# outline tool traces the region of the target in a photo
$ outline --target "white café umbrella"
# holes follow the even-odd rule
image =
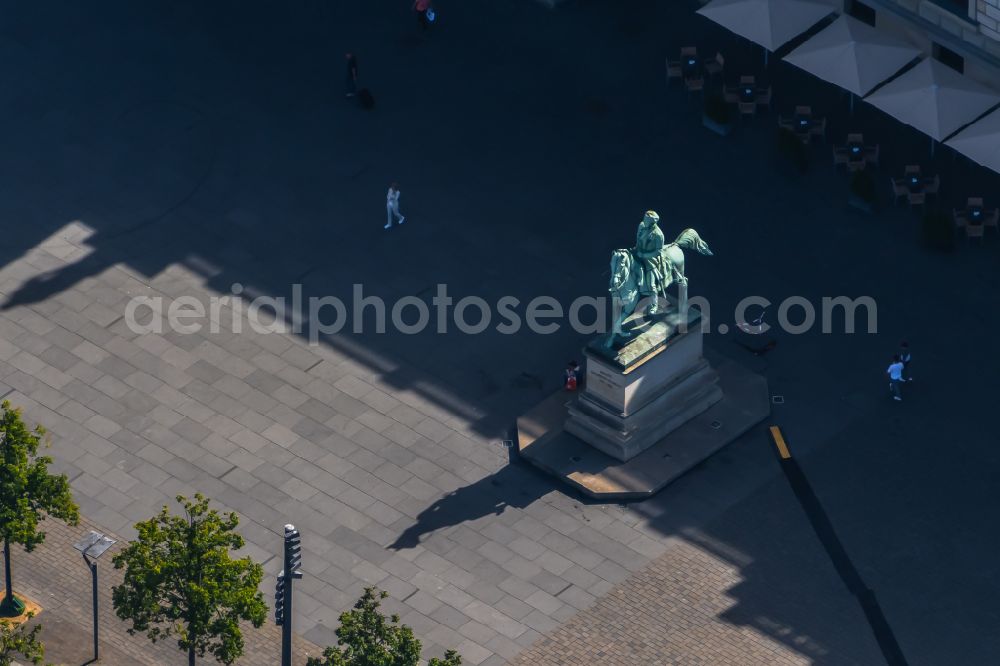
[[[851,104],[853,110],[853,95],[863,96],[921,55],[921,51],[902,40],[878,30],[849,16],[841,16],[786,56],[784,60],[826,81],[834,84],[852,93]]]
[[[865,100],[888,114],[926,134],[936,141],[944,139],[1000,102],[1000,94],[933,59],[925,59],[909,70],[870,94]]]
[[[945,144],[976,162],[996,172],[1000,172],[1000,110],[992,112],[964,129],[949,140]]]
[[[696,12],[733,32],[764,47],[766,51],[774,51],[834,12],[834,6],[822,0],[712,0]]]

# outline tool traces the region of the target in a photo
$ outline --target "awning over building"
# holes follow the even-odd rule
[[[822,79],[860,96],[866,95],[879,84],[891,77],[921,54],[920,50],[893,36],[880,31],[849,16],[842,16],[786,56],[784,60]]]
[[[803,33],[834,12],[833,5],[821,0],[713,0],[696,12],[733,32],[762,46],[769,51],[775,51],[790,40]]]
[[[976,162],[996,172],[1000,172],[1000,109],[989,114],[963,130],[947,141],[946,145]]]
[[[933,59],[927,59],[869,95],[865,100],[888,114],[937,140],[943,140],[964,125],[971,122],[1000,102],[999,94]]]

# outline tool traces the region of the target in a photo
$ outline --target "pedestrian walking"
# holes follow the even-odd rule
[[[902,401],[900,386],[903,381],[903,363],[898,354],[893,356],[893,360],[887,370],[889,378],[889,388],[894,400],[898,401]]]
[[[902,341],[900,346],[900,350],[899,354],[903,367],[902,375],[903,381],[908,382],[913,380],[909,370],[909,366],[912,358],[908,342],[906,341]]]
[[[357,94],[358,78],[358,64],[356,56],[352,53],[348,52],[345,57],[346,59],[346,97],[353,97]]]
[[[399,202],[400,192],[398,183],[392,182],[388,190],[386,200],[387,218],[387,222],[383,229],[391,229],[393,222],[395,216],[398,225],[405,223],[405,217],[399,212]]]
[[[431,0],[414,0],[413,9],[416,14],[422,30],[426,32],[429,28],[434,16],[434,11],[431,5]]]

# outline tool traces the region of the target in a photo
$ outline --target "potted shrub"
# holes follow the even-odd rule
[[[792,164],[799,173],[805,173],[808,166],[808,155],[806,146],[796,133],[785,128],[781,128],[778,132],[777,145],[779,155],[786,161]]]
[[[923,217],[921,225],[921,235],[924,245],[930,249],[943,252],[948,252],[954,249],[955,243],[954,231],[951,220],[945,212],[938,210],[929,210]]]
[[[854,172],[851,177],[850,184],[850,193],[849,204],[866,212],[871,213],[876,199],[876,186],[872,175],[866,170],[862,169]]]
[[[707,95],[705,99],[703,115],[703,125],[720,135],[727,135],[732,129],[732,108],[724,99],[721,95],[716,93]]]

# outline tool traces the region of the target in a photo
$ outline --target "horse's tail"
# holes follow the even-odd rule
[[[693,249],[703,255],[713,255],[708,245],[699,235],[694,229],[689,228],[682,231],[676,239],[674,243],[683,249]]]

